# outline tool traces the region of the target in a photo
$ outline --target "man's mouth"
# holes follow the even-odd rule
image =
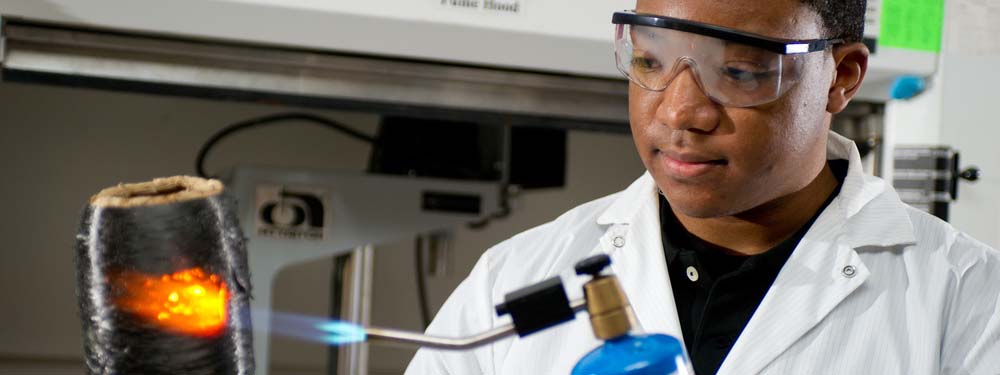
[[[728,161],[724,158],[709,154],[693,152],[670,152],[657,150],[657,159],[661,162],[665,172],[669,175],[676,178],[687,179],[694,178],[708,173],[712,171],[728,165]]]

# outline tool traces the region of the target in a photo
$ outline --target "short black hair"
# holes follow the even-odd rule
[[[802,3],[808,6],[818,13],[822,20],[829,38],[839,38],[849,43],[861,41],[863,37],[867,2],[866,0],[801,0]]]

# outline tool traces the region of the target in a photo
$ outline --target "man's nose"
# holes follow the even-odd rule
[[[677,130],[688,130],[703,133],[710,133],[718,126],[720,118],[720,106],[710,99],[698,84],[692,67],[683,63],[682,69],[662,93],[656,113],[656,119],[662,124]]]

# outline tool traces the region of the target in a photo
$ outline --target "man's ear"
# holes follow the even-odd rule
[[[835,75],[829,91],[828,98],[827,112],[834,114],[841,112],[858,92],[866,73],[870,51],[864,44],[858,42],[835,46],[833,50],[833,56],[835,63]]]

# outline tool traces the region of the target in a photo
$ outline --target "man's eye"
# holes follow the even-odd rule
[[[751,82],[769,79],[776,75],[776,71],[753,67],[733,66],[725,66],[720,69],[723,76],[732,81],[739,82]]]
[[[727,78],[734,81],[740,82],[753,81],[755,77],[753,72],[737,68],[731,67],[722,67],[722,74]]]
[[[660,64],[655,60],[644,57],[638,56],[632,58],[632,64],[633,68],[643,71],[651,71],[656,70],[660,68]]]

